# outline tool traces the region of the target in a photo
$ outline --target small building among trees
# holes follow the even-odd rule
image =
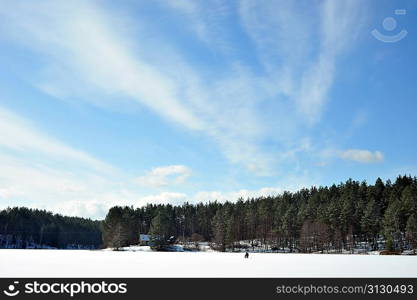
[[[139,244],[142,246],[148,246],[150,241],[150,236],[147,234],[140,234],[139,239]]]

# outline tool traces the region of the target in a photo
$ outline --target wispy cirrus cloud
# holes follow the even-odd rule
[[[200,0],[194,1],[185,0],[173,1],[166,1],[160,0],[160,5],[173,11],[179,24],[195,35],[200,41],[208,45],[211,51],[215,52],[220,51],[228,54],[234,51],[234,48],[231,44],[230,40],[232,36],[226,29],[228,25],[228,18],[232,15],[233,9],[233,5],[230,1],[218,0],[214,0],[209,2]]]
[[[111,171],[113,170],[112,166],[97,159],[85,152],[72,148],[45,134],[41,130],[36,129],[36,125],[8,110],[0,107],[0,150],[9,149],[20,153],[22,154],[33,153],[41,154],[51,160],[59,160],[62,165],[67,160],[76,161],[83,164],[88,168],[103,171]]]
[[[325,104],[328,100],[327,97],[333,83],[336,72],[336,66],[338,57],[343,54],[351,47],[361,29],[364,29],[360,25],[364,16],[364,12],[365,8],[360,1],[325,1],[320,10],[320,17],[322,21],[319,34],[321,35],[320,49],[315,62],[307,69],[303,75],[300,92],[296,97],[297,104],[301,113],[307,116],[310,122],[314,122],[318,120]]]
[[[266,1],[244,0],[240,6],[240,14],[243,26],[258,47],[258,56],[263,65],[275,82],[275,91],[289,97],[296,107],[297,112],[301,113],[308,123],[313,124],[319,121],[335,76],[337,59],[351,47],[361,29],[359,25],[364,16],[364,9],[363,2],[357,1],[321,1],[312,6],[311,2],[301,1],[294,2],[288,1]]]

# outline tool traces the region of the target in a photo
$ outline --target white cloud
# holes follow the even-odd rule
[[[183,193],[169,192],[162,192],[162,193],[154,195],[150,195],[146,196],[140,198],[135,202],[137,206],[143,206],[149,203],[156,204],[162,204],[181,205],[187,201],[187,195]]]
[[[82,166],[72,172],[58,166],[52,166],[47,163],[41,164],[32,162],[31,160],[10,156],[0,153],[0,163],[2,167],[0,171],[0,209],[10,206],[24,206],[46,210],[67,215],[100,219],[104,217],[110,207],[117,205],[133,205],[141,195],[134,187],[126,184],[130,179],[121,177],[117,174],[109,174],[84,170]],[[70,162],[77,164],[76,160]]]
[[[76,196],[68,197],[68,194],[64,193],[62,194],[64,197],[63,201],[57,201],[46,204],[42,203],[37,203],[33,208],[40,208],[66,215],[82,217],[87,217],[95,219],[104,219],[109,209],[115,206],[129,206],[137,204],[140,194],[132,190],[128,190],[123,187],[118,186],[109,181],[110,188],[106,189],[104,185],[99,188],[95,185],[89,186],[88,190],[84,192],[75,194]]]
[[[351,160],[362,163],[374,163],[381,162],[385,159],[384,158],[383,154],[379,151],[377,151],[373,152],[368,150],[354,149],[349,149],[340,152],[340,157],[343,159],[347,160]]]
[[[11,197],[23,195],[23,193],[17,189],[16,188],[4,187],[5,188],[0,188],[0,198],[4,198],[6,199]]]
[[[136,180],[138,183],[144,186],[159,187],[165,187],[171,185],[176,185],[184,183],[191,174],[191,169],[183,165],[171,165],[169,166],[164,166],[155,168],[147,172],[145,175],[138,178]]]
[[[180,205],[186,202],[195,204],[202,202],[204,203],[216,201],[221,202],[235,202],[241,198],[245,200],[247,199],[279,195],[286,191],[293,192],[297,191],[302,188],[308,188],[311,186],[302,184],[306,182],[301,177],[298,182],[296,181],[287,184],[285,188],[275,187],[264,187],[257,189],[242,189],[233,191],[201,191],[191,194],[169,192],[165,192],[155,195],[141,197],[137,203],[137,205],[144,205],[147,203],[169,203],[175,205]]]
[[[303,188],[310,188],[311,186],[318,185],[318,178],[314,178],[307,172],[305,172],[301,175],[295,175],[289,174],[278,183],[274,185],[264,187],[257,189],[243,189],[224,191],[200,191],[190,196],[194,203],[212,201],[216,200],[220,202],[231,201],[229,202],[234,202],[241,198],[245,200],[249,198],[265,197],[270,196],[276,196],[281,194],[286,191],[291,192],[296,192]]]
[[[241,198],[246,199],[271,196],[276,196],[283,193],[285,191],[295,191],[299,189],[294,186],[289,189],[283,189],[276,187],[268,187],[252,190],[244,189],[233,191],[202,191],[194,193],[186,193],[165,191],[157,194],[143,195],[137,195],[131,199],[127,200],[128,197],[121,197],[125,200],[115,201],[114,195],[112,195],[105,201],[92,200],[86,201],[69,201],[59,208],[59,211],[66,212],[71,215],[77,215],[100,216],[103,218],[111,206],[120,205],[132,205],[135,207],[141,207],[150,204],[162,204],[181,205],[187,202],[191,204],[204,203],[216,201],[221,202],[235,202]]]
[[[240,189],[242,190],[228,192],[214,191],[204,191],[198,192],[192,197],[195,202],[203,202],[216,201],[223,202],[227,201],[234,202],[241,198],[245,200],[249,198],[254,198],[270,196],[275,196],[280,194],[284,192],[284,190],[279,188],[269,187],[266,187],[256,190]]]

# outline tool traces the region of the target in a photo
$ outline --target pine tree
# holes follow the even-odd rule
[[[235,218],[233,214],[229,209],[225,215],[226,220],[225,221],[226,230],[225,231],[225,238],[226,248],[229,247],[231,247],[233,252],[234,248],[234,242],[236,241]]]
[[[219,209],[213,219],[214,235],[214,239],[217,245],[222,252],[226,251],[226,233],[225,226],[226,228],[225,215],[223,209]]]
[[[169,227],[169,223],[170,221],[165,211],[161,209],[160,209],[157,214],[152,220],[149,233],[151,235],[153,244],[154,244],[154,248],[158,250],[162,249],[168,243],[167,241],[170,235]]]
[[[408,243],[414,250],[414,254],[415,254],[417,246],[417,219],[415,215],[415,213],[414,213],[410,215],[407,221],[406,230],[406,238]]]
[[[128,228],[121,222],[119,222],[115,227],[113,233],[111,244],[111,246],[117,250],[119,250],[123,247],[128,246]]]
[[[395,249],[396,247],[395,245],[400,232],[399,219],[399,212],[398,203],[397,201],[390,204],[385,212],[384,217],[383,223],[384,225],[384,234],[386,239],[390,244],[390,246],[392,242],[392,247],[388,247],[391,249]]]
[[[376,250],[376,242],[377,236],[380,230],[380,226],[379,217],[376,217],[380,215],[379,211],[379,207],[374,199],[372,199],[368,204],[360,222],[362,232],[363,232],[367,242],[370,240],[371,241],[373,246],[373,250]]]

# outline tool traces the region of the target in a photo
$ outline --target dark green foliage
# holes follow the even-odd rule
[[[416,248],[416,236],[417,178],[406,176],[399,176],[393,185],[390,181],[384,183],[378,178],[375,185],[349,180],[345,183],[328,187],[314,187],[293,193],[286,192],[278,196],[244,200],[240,198],[236,203],[227,202],[223,203],[213,202],[193,205],[186,203],[180,206],[162,205],[150,205],[135,209],[131,207],[117,207],[110,210],[104,223],[104,242],[106,246],[112,246],[112,238],[115,226],[123,221],[127,228],[127,240],[122,241],[124,245],[136,243],[139,233],[150,233],[164,241],[172,235],[183,241],[191,240],[192,234],[198,234],[204,241],[213,242],[220,251],[232,250],[239,246],[241,240],[253,246],[259,242],[267,249],[282,249],[309,251],[351,250],[364,241],[375,250],[384,245],[380,240],[385,240],[392,249]],[[107,220],[115,218],[114,224]],[[110,217],[117,211],[117,217]]]
[[[417,177],[399,176],[394,183],[384,182],[378,178],[374,186],[352,180],[328,187],[314,187],[293,193],[287,192],[275,197],[265,197],[221,203],[215,201],[210,203],[193,205],[186,203],[180,206],[149,204],[142,208],[124,207],[112,207],[103,222],[74,217],[66,217],[41,210],[22,208],[10,208],[0,211],[0,247],[14,247],[21,248],[46,246],[60,248],[97,248],[103,243],[105,247],[117,248],[138,243],[139,233],[151,234],[156,245],[163,246],[172,235],[182,241],[195,240],[213,242],[218,249],[224,251],[241,247],[240,242],[244,241],[253,247],[260,243],[267,249],[280,249],[299,250],[307,252],[352,249],[364,241],[375,250],[383,245],[382,240],[386,240],[386,246],[392,250],[417,249]]]
[[[390,251],[394,251],[395,250],[394,245],[394,243],[392,237],[388,237],[387,241],[386,242],[386,250]]]
[[[135,238],[132,234],[132,228],[134,228],[134,218],[130,214],[130,210],[126,207],[127,208],[116,207],[112,207],[109,211],[104,221],[102,226],[103,230],[103,241],[106,246],[118,249],[125,246],[128,246],[130,239]]]
[[[100,221],[93,221],[89,219],[74,217],[67,217],[42,210],[14,207],[0,211],[0,248],[11,247],[17,248],[36,247],[41,247],[45,246],[59,248],[98,248],[101,244],[102,237],[101,236]]]
[[[414,213],[410,215],[407,221],[406,230],[406,237],[407,241],[412,247],[412,248],[416,250],[417,248],[417,220],[415,212]]]
[[[160,210],[157,214],[152,220],[149,232],[150,237],[151,235],[152,244],[153,248],[157,250],[161,250],[162,248],[168,244],[168,240],[170,236],[170,226],[171,220],[168,214],[169,212],[165,210]]]
[[[225,251],[226,249],[226,237],[227,233],[226,228],[226,222],[225,213],[224,211],[219,209],[214,217],[212,222],[214,235],[213,237],[215,242],[218,246],[220,251]]]

